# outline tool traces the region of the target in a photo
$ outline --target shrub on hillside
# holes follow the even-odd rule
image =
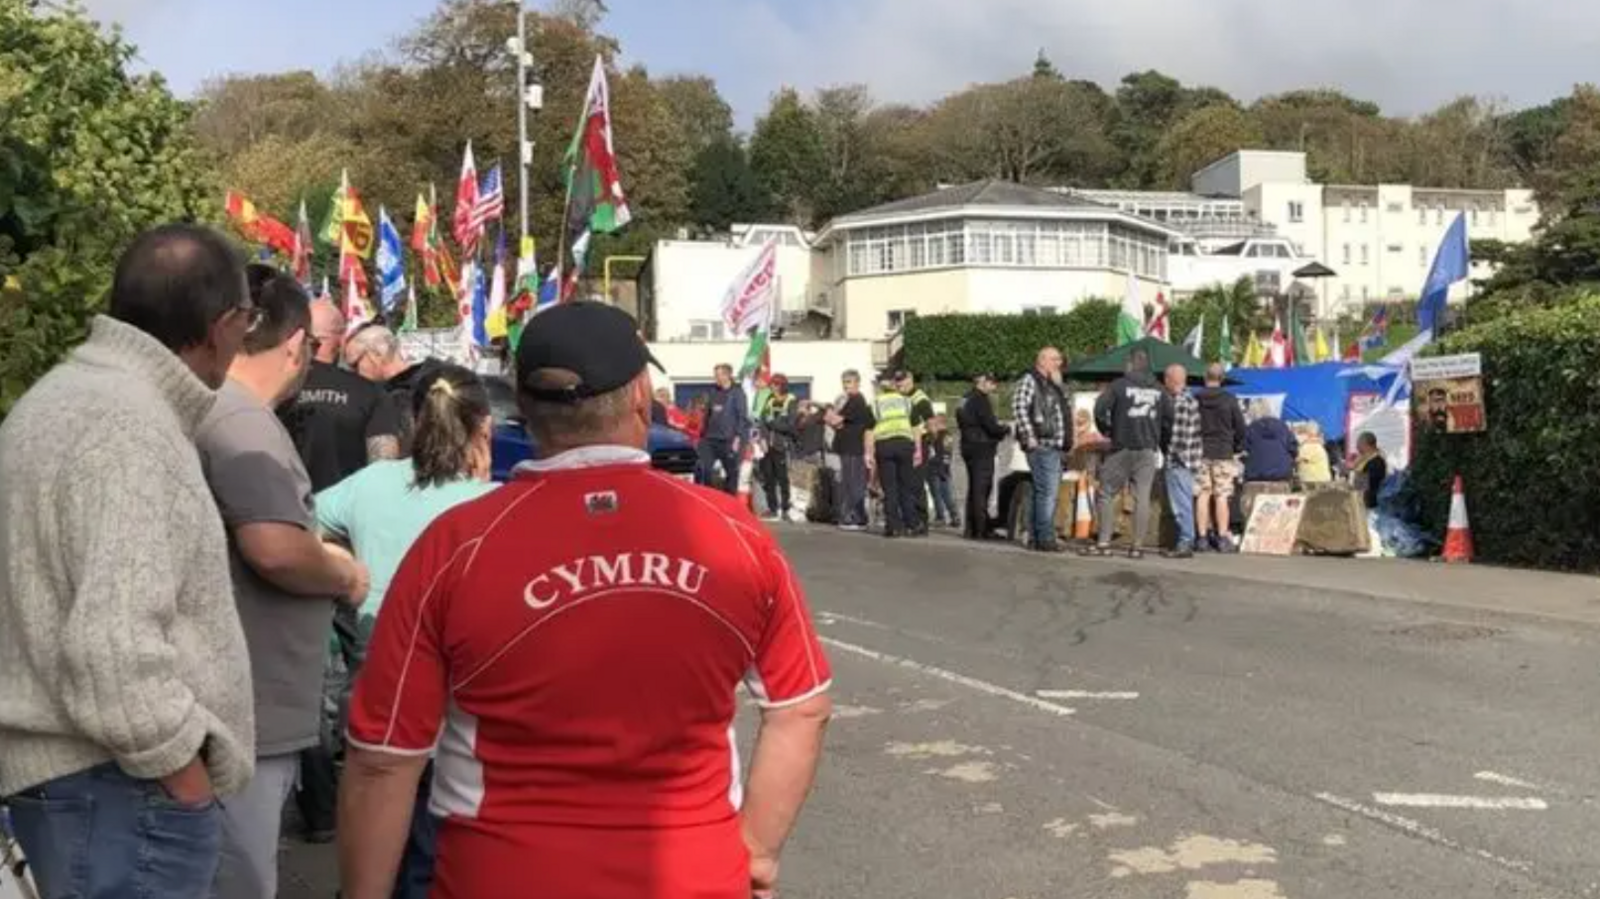
[[[1005,378],[1031,369],[1039,349],[1054,345],[1074,359],[1101,353],[1115,343],[1117,304],[1106,300],[1086,300],[1064,314],[1040,315],[979,314],[938,315],[912,318],[904,328],[905,365],[921,377],[962,379],[979,372],[994,372]]]
[[[1434,351],[1439,354],[1482,353],[1488,431],[1473,436],[1419,431],[1409,487],[1426,527],[1442,537],[1447,520],[1452,478],[1458,473],[1464,478],[1478,557],[1494,563],[1591,572],[1600,571],[1600,296],[1591,296],[1569,305],[1516,312],[1447,336]]]

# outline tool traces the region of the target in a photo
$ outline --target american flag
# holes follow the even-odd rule
[[[480,232],[488,222],[501,219],[504,213],[505,203],[501,168],[497,163],[485,176],[479,188],[477,198],[471,214],[472,229]]]

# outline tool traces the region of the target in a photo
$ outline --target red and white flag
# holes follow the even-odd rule
[[[731,331],[741,337],[756,329],[765,329],[771,321],[774,308],[777,304],[776,241],[768,240],[753,261],[730,286],[723,301],[723,318]]]
[[[1270,368],[1286,368],[1290,366],[1292,357],[1292,350],[1281,325],[1281,320],[1275,317],[1274,326],[1269,345],[1267,361]]]
[[[1164,293],[1158,292],[1154,305],[1154,311],[1145,329],[1146,336],[1155,338],[1170,343],[1170,331],[1169,306],[1164,297]]]
[[[458,184],[453,221],[455,239],[461,248],[463,256],[469,256],[474,252],[482,230],[482,224],[477,214],[478,206],[478,183],[470,140],[466,146],[461,173]]]

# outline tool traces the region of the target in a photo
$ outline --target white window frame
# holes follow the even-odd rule
[[[1304,219],[1304,205],[1302,201],[1288,201],[1288,219],[1290,223],[1303,223]]]
[[[895,333],[904,327],[907,321],[917,316],[917,311],[913,309],[901,308],[886,311],[886,333]]]
[[[726,324],[720,320],[713,320],[697,319],[689,321],[689,339],[695,341],[719,341],[725,339]]]

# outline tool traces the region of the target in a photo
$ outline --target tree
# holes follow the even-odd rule
[[[301,141],[320,131],[328,116],[331,99],[328,88],[310,71],[298,71],[272,75],[230,76],[209,81],[201,88],[193,128],[202,145],[224,157],[243,152],[268,136]]]
[[[0,415],[69,347],[82,340],[89,317],[101,308],[116,257],[131,238],[146,227],[166,221],[201,219],[219,214],[214,184],[207,176],[189,130],[191,109],[172,96],[159,76],[133,76],[126,70],[135,50],[115,33],[103,34],[73,6],[38,11],[29,0],[0,0],[0,157],[0,282],[14,276],[20,288],[0,292]]]
[[[814,222],[816,210],[811,198],[813,188],[827,176],[822,133],[816,117],[793,88],[784,88],[774,95],[767,114],[757,121],[749,149],[750,163],[763,190],[772,196],[778,213],[791,222],[808,225]]]
[[[1263,139],[1260,132],[1248,115],[1233,105],[1213,105],[1191,112],[1176,124],[1162,139],[1156,151],[1165,171],[1160,186],[1176,189],[1186,189],[1191,175],[1206,165],[1238,149],[1262,146]]]
[[[733,117],[731,107],[718,91],[714,81],[706,76],[679,75],[656,81],[655,86],[682,130],[690,149],[697,154],[713,144],[733,135]]]
[[[729,136],[704,147],[697,155],[691,183],[691,219],[698,226],[716,232],[726,232],[732,224],[762,221],[771,214],[771,200],[751,169],[745,149]]]
[[[1040,78],[1062,80],[1062,76],[1041,47],[1036,58],[1033,69],[1033,77]]]
[[[603,0],[553,0],[549,8],[549,15],[553,18],[565,20],[585,30],[593,30],[609,12],[608,3]]]
[[[1093,94],[1076,83],[1029,77],[1001,84],[976,86],[942,100],[929,115],[926,138],[934,169],[941,180],[967,180],[997,178],[1022,182],[1083,186],[1098,184],[1114,166],[1115,151],[1102,130],[1100,109]]]
[[[1128,163],[1119,180],[1123,186],[1131,188],[1148,188],[1160,182],[1163,176],[1158,147],[1164,134],[1182,117],[1193,110],[1215,105],[1233,105],[1233,100],[1224,93],[1213,88],[1185,89],[1179,81],[1158,71],[1150,70],[1125,76],[1115,95],[1117,112],[1109,136]]]
[[[1310,178],[1323,183],[1370,183],[1379,180],[1382,170],[1392,168],[1394,124],[1382,118],[1377,104],[1356,100],[1333,90],[1296,91],[1260,99],[1249,110],[1270,149],[1305,151]]]

